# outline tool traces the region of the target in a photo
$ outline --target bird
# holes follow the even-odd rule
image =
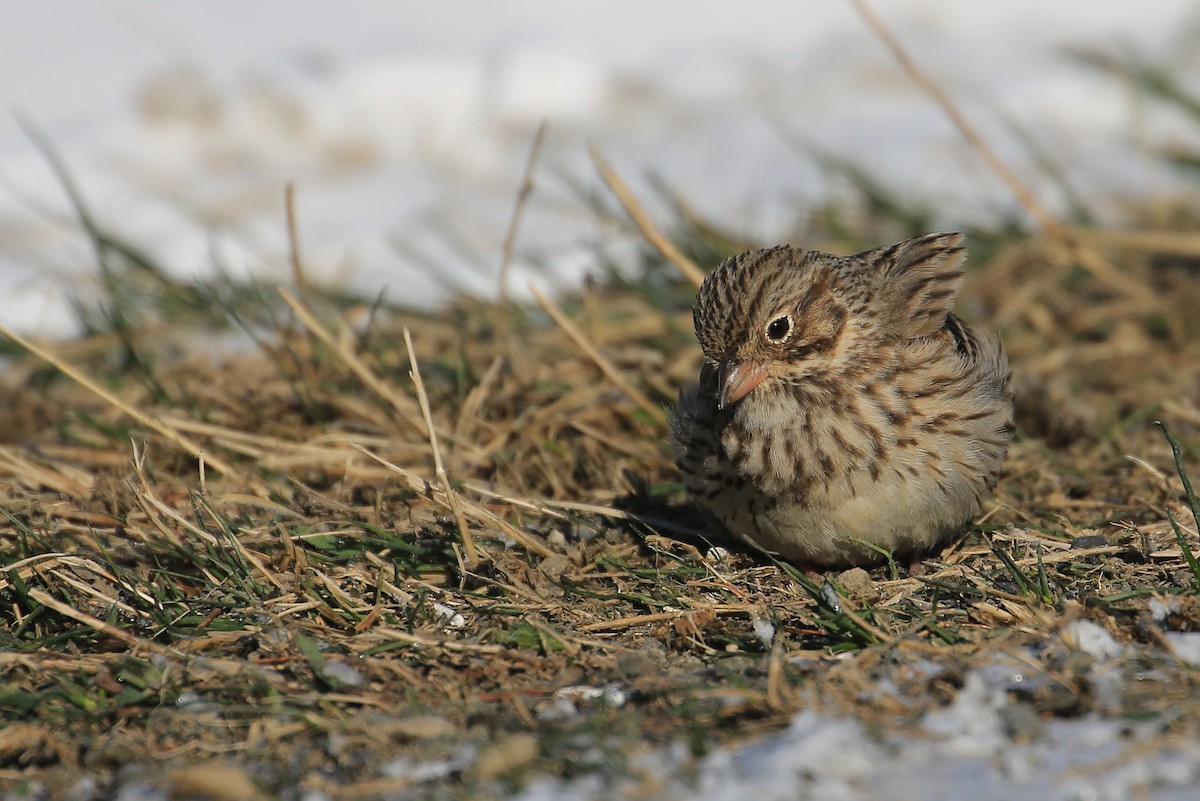
[[[697,381],[682,388],[669,425],[669,440],[690,495],[722,531],[806,569],[871,566],[894,558],[919,573],[920,559],[964,531],[997,485],[1014,431],[1012,376],[998,335],[977,331],[951,311],[964,281],[965,250],[960,233],[932,233],[846,257],[785,245],[752,251],[726,259],[702,281],[692,310],[695,333],[705,358]]]

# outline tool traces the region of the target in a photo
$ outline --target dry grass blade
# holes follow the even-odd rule
[[[555,552],[540,541],[508,523],[483,507],[459,495],[457,499],[474,518],[494,526],[505,536],[511,539],[527,550],[544,558],[554,555]],[[427,497],[449,510],[450,502],[444,487],[435,487],[426,480],[408,470],[385,459],[356,444],[351,447],[389,470],[403,477],[409,488],[423,497]]]
[[[219,543],[213,535],[189,521],[185,517],[165,503],[154,494],[151,483],[146,475],[144,454],[135,449],[134,454],[134,471],[140,485],[134,487],[136,501],[149,521],[153,524],[164,540],[177,547],[184,547],[175,526],[189,532],[209,546],[215,546]],[[168,526],[168,520],[175,525]]]
[[[5,471],[32,488],[45,487],[69,497],[78,497],[88,494],[91,490],[95,480],[85,482],[73,479],[57,471],[32,461],[12,448],[0,446],[0,471]]]
[[[623,392],[658,423],[665,423],[666,418],[663,409],[630,383],[625,378],[612,362],[599,351],[550,298],[531,284],[529,288],[537,301],[554,321],[615,386]]]
[[[303,265],[300,252],[294,202],[294,184],[288,183],[285,189],[285,212],[293,283],[302,297],[307,298],[309,294],[309,284]]]
[[[12,577],[26,582],[35,574],[59,573],[57,569],[64,567],[76,572],[87,572],[109,581],[113,580],[112,576],[102,565],[91,559],[53,552],[49,552],[14,562],[5,566],[4,574],[0,576],[0,591],[6,591],[13,586]],[[129,607],[118,600],[104,598],[110,605],[128,612]]]
[[[411,366],[410,376],[415,387],[432,452],[436,476],[443,488],[462,541],[468,567],[474,565],[479,557],[468,526],[462,512],[458,496],[451,484],[443,463],[437,432],[433,422],[429,400],[420,373],[418,361],[413,346],[410,332],[407,327],[402,331]]]
[[[738,615],[750,615],[756,607],[750,604],[730,605],[707,605],[700,608],[629,616],[616,619],[599,621],[579,626],[579,631],[613,631],[656,623],[684,620],[695,617],[699,613],[721,616]]]
[[[502,248],[502,256],[498,282],[497,306],[502,307],[507,304],[508,274],[513,258],[516,238],[524,208],[534,189],[533,173],[545,138],[547,123],[543,120],[536,130],[525,167],[521,186],[518,192],[509,226]]]
[[[1104,229],[1072,227],[1067,229],[1071,236],[1085,243],[1099,247],[1124,249],[1137,253],[1184,256],[1194,258],[1200,258],[1200,233],[1191,231]]]
[[[454,431],[455,436],[461,440],[465,438],[472,432],[488,396],[495,388],[505,360],[500,356],[496,356],[489,365],[477,383],[469,391],[456,420]]]
[[[945,91],[911,57],[897,39],[864,0],[850,0],[851,4],[912,80],[929,95],[957,129],[967,143],[1005,184],[1046,235],[1064,247],[1067,261],[1075,260],[1115,290],[1144,304],[1151,305],[1155,300],[1154,293],[1137,281],[1123,274],[1109,261],[1093,249],[1083,245],[1046,209],[1026,183],[1017,176],[975,129]]]
[[[143,412],[116,396],[80,370],[46,350],[30,342],[5,326],[0,325],[0,334],[49,364],[109,404],[140,424],[154,431],[176,445],[190,457],[198,460],[202,459],[210,466],[227,476],[235,476],[237,471],[220,457],[205,453],[200,445],[165,423],[158,417]]]
[[[377,627],[372,633],[384,639],[394,640],[422,647],[477,654],[500,654],[506,649],[502,646],[469,643],[446,639],[437,640],[412,634],[392,628]]]
[[[701,538],[708,535],[708,531],[701,531],[666,520],[656,519],[619,509],[585,502],[564,501],[542,498],[513,498],[483,487],[466,483],[463,488],[496,501],[559,519],[569,519],[567,515],[560,513],[557,509],[596,515],[611,519],[644,524],[669,532],[695,538]]]
[[[912,80],[928,94],[948,117],[972,149],[976,151],[994,173],[1009,187],[1019,202],[1034,218],[1042,229],[1052,236],[1060,239],[1063,234],[1060,224],[1039,201],[1029,187],[1020,179],[982,138],[942,88],[923,70],[917,65],[897,39],[864,0],[850,0],[851,4]]]
[[[683,276],[697,288],[702,284],[705,274],[694,262],[676,248],[673,243],[657,230],[644,211],[631,190],[594,147],[589,147],[589,154],[595,166],[605,183],[633,221],[644,238],[654,246],[664,257],[678,268]]]
[[[320,323],[306,306],[285,288],[280,288],[279,293],[284,302],[289,306],[306,329],[333,351],[361,381],[392,407],[413,429],[421,434],[425,433],[418,408],[409,398],[397,392],[371,370],[345,343],[338,340],[325,326]]]
[[[166,655],[176,653],[171,649],[160,645],[150,640],[134,635],[119,627],[101,620],[78,610],[69,605],[58,600],[42,589],[32,588],[28,591],[30,597],[38,603],[99,633],[118,640],[132,647],[139,648],[153,653]]]

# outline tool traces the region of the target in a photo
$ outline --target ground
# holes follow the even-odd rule
[[[647,247],[645,277],[632,282],[601,266],[582,291],[559,298],[555,309],[461,299],[434,314],[365,304],[310,287],[300,268],[290,288],[174,285],[117,242],[106,253],[110,291],[91,316],[91,335],[31,354],[11,342],[0,404],[1,548],[0,775],[12,798],[109,798],[135,778],[174,797],[452,797],[505,797],[540,776],[620,775],[637,785],[645,751],[681,743],[693,758],[785,728],[800,709],[856,718],[873,731],[899,730],[956,698],[971,670],[1010,658],[1041,679],[1012,690],[1014,739],[1036,737],[1046,721],[1092,715],[1157,722],[1162,743],[1196,737],[1200,695],[1189,633],[1200,627],[1196,524],[1181,480],[1200,458],[1199,219],[1184,206],[1142,225],[1155,236],[1078,228],[1044,235],[974,231],[963,315],[1004,335],[1018,386],[1018,432],[1000,485],[981,521],[912,576],[897,564],[812,576],[714,539],[685,497],[665,439],[665,417],[679,386],[695,376],[700,356],[689,326],[692,285]],[[920,232],[867,222],[860,241],[813,222],[804,242],[845,253]],[[703,265],[742,245],[696,226],[678,234]],[[1123,649],[1103,667],[1122,681],[1096,682],[1105,649],[1080,641],[1102,632]]]

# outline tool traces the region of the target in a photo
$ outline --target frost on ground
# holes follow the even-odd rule
[[[1134,798],[1161,801],[1193,800],[1200,781],[1200,743],[1155,744],[1163,725],[1120,720],[1092,714],[1079,719],[1042,721],[1032,710],[1011,698],[1012,689],[1026,679],[1011,663],[999,663],[969,673],[959,694],[947,708],[930,712],[902,731],[873,731],[858,720],[801,711],[785,731],[737,749],[722,749],[693,762],[680,747],[643,755],[637,762],[638,779],[609,780],[595,775],[574,781],[539,780],[514,797],[520,801],[589,801],[613,798],[689,799],[693,801],[791,801],[799,798],[826,801],[917,801],[969,797],[974,801],[1007,801],[1014,798],[1037,798],[1046,801],[1123,801]]]

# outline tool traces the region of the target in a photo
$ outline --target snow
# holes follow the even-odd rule
[[[598,188],[585,148],[596,144],[661,219],[663,202],[645,179],[654,174],[703,214],[751,241],[771,243],[796,231],[807,207],[837,189],[818,168],[815,153],[848,160],[908,197],[933,201],[939,226],[956,227],[1017,212],[1007,189],[983,167],[928,98],[905,77],[846,2],[785,5],[759,0],[730,7],[710,0],[680,6],[660,0],[615,0],[598,7],[535,0],[497,5],[478,0],[453,4],[364,2],[347,7],[311,0],[173,2],[169,7],[146,0],[21,5],[0,33],[8,67],[0,77],[0,96],[59,153],[99,223],[137,246],[174,277],[212,276],[216,254],[232,274],[287,279],[283,187],[294,182],[303,250],[310,276],[411,305],[429,306],[451,291],[495,293],[503,239],[534,132],[543,119],[550,125],[520,237],[510,288],[519,295],[531,279],[559,286],[576,284],[604,252],[628,262],[633,235],[595,217],[572,184]],[[1122,82],[1081,66],[1065,50],[1083,47],[1162,60],[1192,76],[1194,7],[1183,0],[1162,0],[1151,14],[1131,4],[910,1],[883,5],[877,11],[920,63],[941,82],[1004,157],[1053,208],[1064,208],[1065,197],[1006,126],[1013,123],[1065,170],[1078,192],[1097,201],[1172,190],[1176,179],[1144,154],[1146,146],[1174,139],[1196,142],[1195,125],[1177,115],[1138,105]],[[57,178],[15,117],[0,121],[0,286],[10,299],[1,321],[27,333],[62,336],[75,330],[68,292],[88,295],[93,256]]]
[[[638,760],[641,779],[537,779],[515,796],[516,801],[575,800],[646,797],[647,788],[654,788],[650,796],[667,800],[718,801],[816,799],[827,801],[919,801],[969,796],[975,801],[1005,801],[1012,798],[1038,798],[1047,801],[1117,801],[1140,798],[1168,801],[1191,798],[1200,779],[1200,743],[1150,748],[1145,745],[1161,731],[1152,724],[1106,719],[1094,714],[1071,720],[1049,720],[1036,738],[1013,739],[1005,732],[1004,713],[1013,706],[1002,671],[979,670],[967,674],[963,689],[948,707],[928,713],[908,731],[870,730],[856,719],[834,718],[812,711],[799,711],[788,730],[737,749],[718,749],[692,766],[678,749],[664,749]]]
[[[1098,660],[1108,660],[1117,658],[1124,653],[1124,647],[1114,639],[1108,631],[1093,622],[1085,620],[1078,620],[1068,624],[1064,628],[1062,635],[1065,642],[1070,646],[1089,655]]]
[[[1200,632],[1166,632],[1165,636],[1172,651],[1181,661],[1191,666],[1200,668]]]

